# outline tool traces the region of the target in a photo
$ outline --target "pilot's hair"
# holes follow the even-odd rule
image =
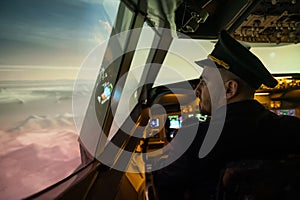
[[[238,94],[240,94],[249,99],[253,99],[256,89],[251,86],[246,82],[242,79],[233,73],[225,69],[219,68],[220,73],[223,80],[235,80],[238,84]]]

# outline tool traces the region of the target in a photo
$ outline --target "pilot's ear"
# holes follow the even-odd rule
[[[226,99],[231,99],[237,95],[238,91],[239,84],[238,83],[236,80],[229,80],[225,82],[225,89],[226,95]]]

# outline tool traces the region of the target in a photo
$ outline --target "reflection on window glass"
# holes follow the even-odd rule
[[[100,127],[103,127],[105,117],[108,111],[109,105],[108,101],[110,98],[114,88],[115,88],[117,76],[120,68],[121,61],[121,57],[124,53],[127,42],[127,37],[129,36],[129,32],[127,32],[131,26],[134,13],[125,6],[124,3],[120,3],[118,11],[118,19],[114,26],[114,30],[112,38],[109,40],[100,71],[97,80],[96,88],[95,92],[96,102],[95,106],[97,118]],[[81,138],[86,138],[85,137],[85,134],[89,134],[88,131],[83,130],[81,133]],[[83,139],[83,144],[86,146],[94,146],[94,144],[84,143],[87,142]],[[118,89],[115,89],[115,99],[118,95]],[[92,142],[98,142],[96,137]],[[88,106],[94,106],[93,104]],[[88,112],[87,115],[91,115]],[[109,133],[103,133],[107,135]],[[97,137],[100,135],[94,135]],[[93,155],[94,150],[92,150]],[[109,94],[109,96],[105,95]]]
[[[115,93],[117,93],[115,95],[119,97],[118,100],[119,98],[118,106],[114,114],[114,121],[111,130],[109,134],[109,138],[110,140],[126,119],[130,114],[133,109],[137,104],[138,100],[141,90],[140,90],[142,85],[140,81],[144,68],[148,54],[151,51],[148,49],[145,50],[139,50],[135,52],[134,59],[131,65],[131,67],[127,75],[126,81],[124,85],[120,84],[124,80],[120,80],[119,84],[117,83],[118,88],[117,86]]]
[[[149,55],[151,48],[152,42],[154,38],[155,33],[150,27],[144,26],[139,39],[133,59],[130,68],[128,72],[127,78],[125,83],[121,90],[116,89],[116,94],[119,90],[123,92],[119,95],[119,105],[116,110],[114,114],[114,121],[111,130],[109,134],[109,139],[111,139],[121,125],[129,115],[133,108],[137,105],[141,90],[141,88],[143,85],[142,74],[147,72],[144,70],[149,67],[145,67],[147,64],[147,59]]]
[[[118,7],[119,1],[97,0],[47,1],[34,0],[30,1],[0,1],[1,10],[0,15],[0,38],[1,42],[0,49],[0,129],[0,161],[1,199],[22,199],[47,187],[59,181],[76,170],[80,163],[80,157],[77,131],[73,122],[72,99],[73,84],[80,66],[84,59],[95,46],[109,37]],[[104,93],[108,99],[111,86],[107,84]]]

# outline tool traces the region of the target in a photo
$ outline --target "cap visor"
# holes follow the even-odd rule
[[[209,67],[216,67],[216,65],[212,60],[208,59],[203,59],[205,60],[195,61],[195,63],[201,67],[206,67],[204,66]]]

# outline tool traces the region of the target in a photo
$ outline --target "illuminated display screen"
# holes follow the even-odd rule
[[[159,126],[159,119],[150,119],[149,126],[152,128],[158,128]]]
[[[195,117],[199,119],[199,121],[204,122],[207,120],[207,115],[203,115],[199,113],[194,115],[196,116]]]
[[[201,122],[205,122],[207,119],[207,115],[203,115],[199,113],[195,114],[188,114],[188,118],[194,117],[199,118],[197,119]]]
[[[296,110],[294,109],[279,109],[274,112],[279,115],[283,115],[296,116]]]
[[[177,129],[181,128],[182,118],[182,116],[180,115],[170,115],[169,117],[168,115],[169,122],[170,120],[170,124],[169,128],[173,129]]]

